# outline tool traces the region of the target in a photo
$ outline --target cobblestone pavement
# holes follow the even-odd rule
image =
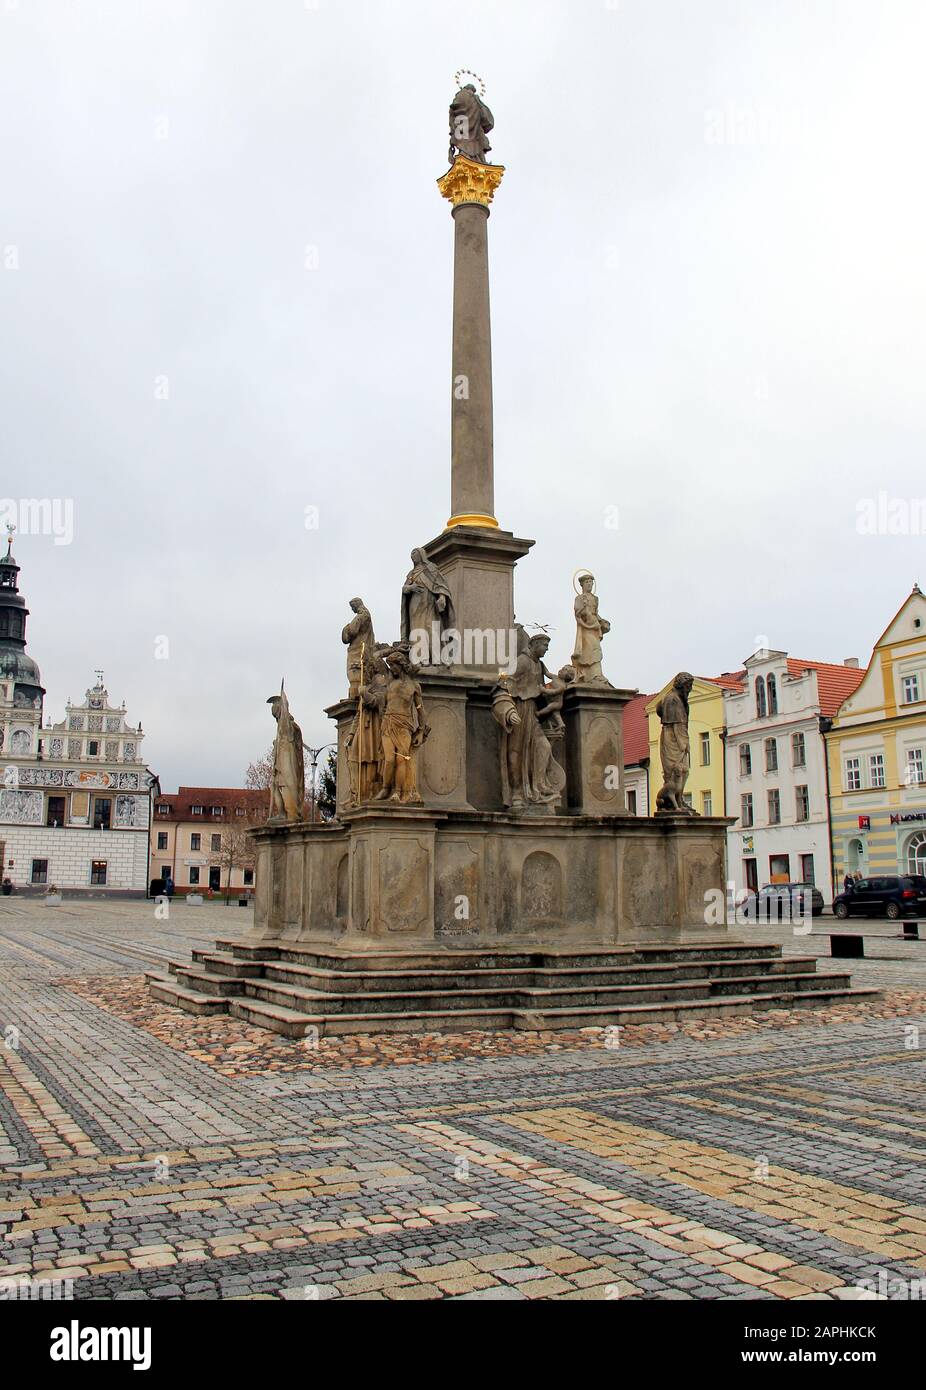
[[[0,1278],[71,1281],[74,1298],[655,1299],[854,1299],[871,1284],[899,1298],[926,1275],[926,1178],[923,1087],[926,1040],[926,944],[900,942],[895,929],[873,931],[868,960],[851,963],[857,983],[880,985],[886,994],[870,1005],[719,1021],[695,1028],[625,1028],[615,1049],[598,1029],[572,1034],[478,1034],[455,1037],[323,1039],[314,1050],[222,1017],[197,1019],[151,1003],[143,986],[142,971],[248,925],[245,909],[173,906],[169,923],[155,921],[150,904],[127,901],[65,903],[58,909],[14,898],[0,910]],[[826,937],[788,938],[786,951],[828,950]]]

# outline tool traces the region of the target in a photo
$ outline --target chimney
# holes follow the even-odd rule
[[[844,658],[843,665],[848,668],[855,669],[859,669],[859,659],[855,657]]]

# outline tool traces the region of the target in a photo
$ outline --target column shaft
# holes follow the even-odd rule
[[[455,225],[451,435],[452,457],[451,504],[452,518],[494,518],[493,413],[487,227],[489,207],[465,201],[452,209]]]

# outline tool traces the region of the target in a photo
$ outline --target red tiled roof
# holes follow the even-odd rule
[[[844,665],[787,657],[788,675],[795,677],[799,677],[809,670],[815,670],[817,674],[817,681],[821,712],[824,716],[832,717],[846,699],[856,691],[866,675],[866,670]]]
[[[211,815],[211,808],[216,805],[222,808],[223,818],[241,806],[253,817],[267,814],[269,807],[269,789],[247,789],[180,786],[177,794],[163,794],[155,799],[155,816],[180,820],[219,820]],[[191,809],[193,805],[203,806],[203,813],[194,817]],[[169,806],[168,818],[157,809],[165,803]]]
[[[696,678],[703,681],[714,684],[722,688],[737,691],[743,691],[746,674],[745,669],[735,673],[725,672],[715,677],[708,677],[702,676]]]
[[[655,697],[651,694],[637,694],[625,706],[622,714],[624,762],[625,766],[637,764],[649,756],[649,736],[648,717],[645,711],[645,704]]]

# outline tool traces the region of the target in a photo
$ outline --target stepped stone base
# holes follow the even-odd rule
[[[454,1032],[503,1029],[545,1030],[700,1019],[736,1012],[803,1007],[875,996],[879,991],[852,989],[849,975],[816,972],[816,957],[783,958],[779,945],[724,942],[651,946],[464,950],[336,950],[325,945],[278,940],[218,941],[215,951],[194,950],[192,963],[170,962],[170,976],[147,975],[153,998],[197,1014],[225,1013],[287,1036],[393,1032]]]

